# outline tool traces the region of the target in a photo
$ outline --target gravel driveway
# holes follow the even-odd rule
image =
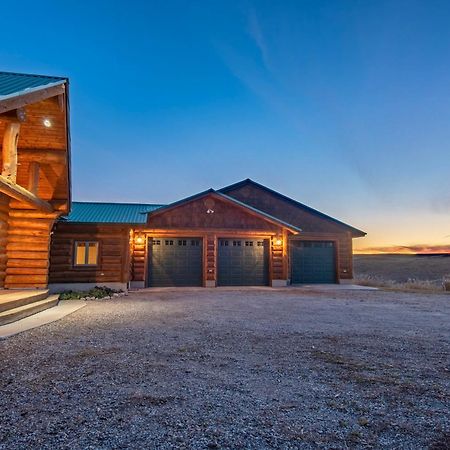
[[[301,288],[269,289],[222,289],[144,290],[116,300],[90,302],[86,307],[62,320],[0,342],[1,368],[0,449],[47,449],[191,448],[195,449],[332,448],[441,449],[450,448],[450,296],[367,291],[324,291]]]

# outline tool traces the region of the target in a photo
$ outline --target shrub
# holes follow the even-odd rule
[[[111,297],[115,294],[120,294],[124,292],[121,290],[117,290],[110,288],[106,286],[96,286],[88,291],[74,291],[70,290],[62,292],[59,296],[59,300],[75,300],[85,298],[93,297],[97,299],[101,299],[107,297]]]

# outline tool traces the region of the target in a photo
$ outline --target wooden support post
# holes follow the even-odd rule
[[[2,175],[3,176],[14,183],[16,182],[17,174],[17,145],[19,136],[20,126],[20,122],[9,122],[6,127],[4,134],[2,152],[3,156],[3,160]]]
[[[28,189],[32,194],[37,195],[38,191],[39,180],[40,170],[40,166],[38,162],[34,161],[29,163],[29,176]]]

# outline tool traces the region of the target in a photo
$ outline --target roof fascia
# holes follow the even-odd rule
[[[12,110],[56,96],[65,93],[68,80],[64,78],[63,80],[41,86],[24,90],[3,96],[0,96],[0,114]]]

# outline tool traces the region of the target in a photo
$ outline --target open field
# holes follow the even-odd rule
[[[89,302],[87,306],[62,320],[0,342],[2,361],[1,379],[0,449],[53,448],[88,449],[151,448],[340,449],[351,448],[446,449],[450,438],[450,304],[448,296],[377,291],[345,291],[342,286],[327,290],[303,288],[265,289],[173,289],[143,290],[121,299]]]
[[[354,255],[354,271],[356,279],[372,277],[376,279],[387,280],[391,280],[400,283],[404,283],[411,279],[413,280],[429,282],[441,286],[443,276],[450,275],[450,255],[445,256],[411,255],[400,255],[389,254],[385,255]]]

